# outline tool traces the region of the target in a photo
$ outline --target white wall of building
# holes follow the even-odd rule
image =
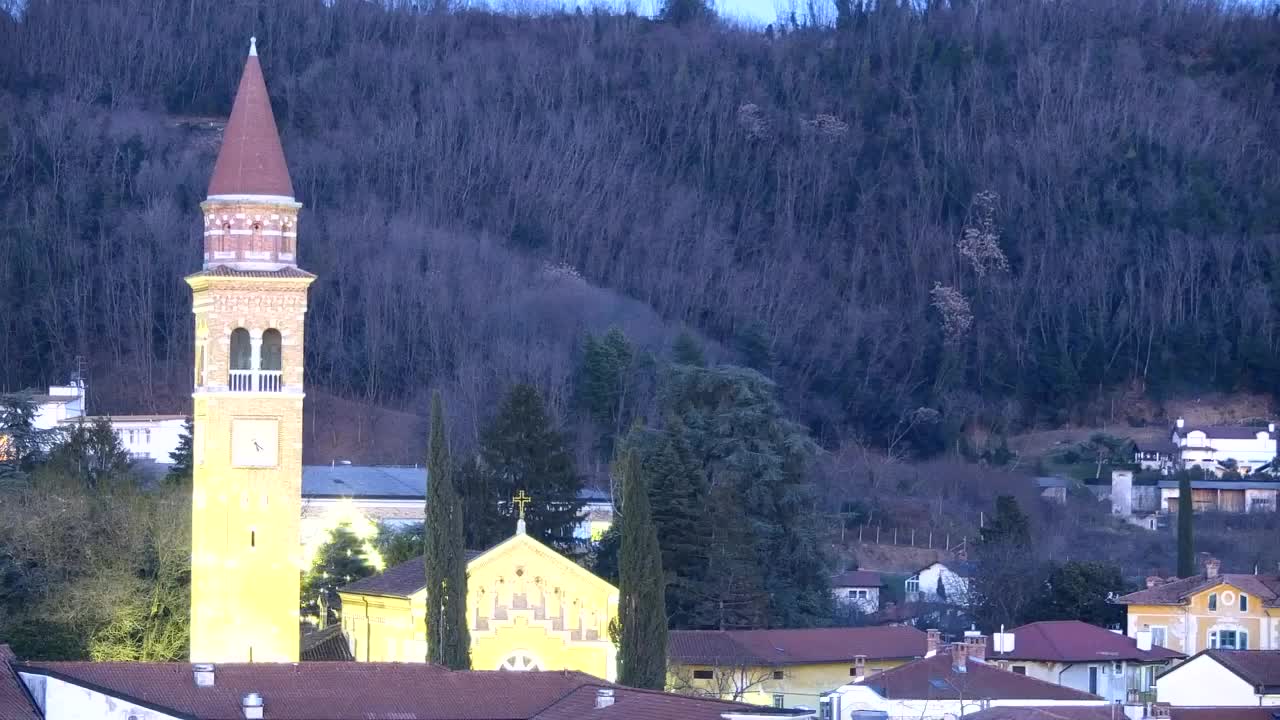
[[[848,586],[833,586],[832,590],[835,601],[839,604],[846,607],[856,607],[861,613],[872,613],[879,610],[879,602],[880,588],[876,587]]]
[[[1200,655],[1179,665],[1176,669],[1157,679],[1157,701],[1175,706],[1239,706],[1280,705],[1280,696],[1266,696],[1262,698],[1255,694],[1251,685],[1207,655]]]
[[[185,417],[176,416],[144,417],[127,416],[110,419],[112,426],[123,445],[133,459],[148,460],[164,464],[171,464],[171,454],[176,451],[184,431]]]
[[[73,386],[49,386],[48,398],[37,401],[36,406],[36,413],[33,419],[33,427],[38,430],[48,430],[57,428],[62,421],[79,417],[84,414],[84,388]]]
[[[1276,455],[1276,439],[1274,433],[1265,428],[1259,428],[1254,438],[1234,439],[1207,436],[1205,432],[1200,430],[1192,430],[1182,437],[1175,433],[1173,440],[1181,449],[1181,461],[1185,467],[1203,467],[1209,470],[1220,471],[1219,462],[1229,459],[1235,460],[1244,474],[1246,467],[1250,472],[1273,460]]]
[[[907,581],[908,600],[917,600],[935,602],[942,599],[936,594],[940,577],[946,593],[945,601],[957,604],[966,604],[968,594],[968,580],[940,563],[934,563],[921,571]],[[918,587],[913,588],[912,581],[918,581]],[[919,592],[918,596],[910,595],[914,592]]]
[[[887,712],[889,720],[950,720],[991,707],[1036,706],[1041,707],[1086,706],[1101,706],[1109,704],[1103,700],[1088,700],[1072,701],[1033,699],[1018,700],[998,699],[885,699],[865,685],[851,684],[840,687],[828,700],[833,704],[833,719],[838,720],[851,720],[855,711],[864,710]]]
[[[45,720],[180,720],[178,717],[141,707],[114,697],[51,677],[38,674],[19,673],[21,678],[41,710]]]

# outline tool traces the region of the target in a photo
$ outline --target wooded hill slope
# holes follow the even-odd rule
[[[638,346],[663,349],[682,325],[720,343],[727,358],[765,370],[781,383],[788,405],[828,446],[852,438],[925,455],[945,447],[966,422],[1004,430],[1090,418],[1106,391],[1135,384],[1156,397],[1184,387],[1273,391],[1280,374],[1280,21],[1272,7],[1223,8],[1212,2],[1092,0],[844,4],[837,27],[775,26],[764,32],[596,13],[516,17],[469,11],[427,14],[351,0],[226,3],[220,0],[30,0],[19,15],[0,19],[0,388],[60,380],[78,353],[88,360],[97,410],[180,409],[190,385],[191,317],[183,275],[199,266],[199,215],[217,139],[190,118],[225,118],[250,35],[256,34],[303,214],[300,264],[319,275],[308,316],[309,383],[339,396],[421,411],[427,387],[443,388],[459,433],[470,435],[510,382],[529,377],[549,394],[554,411],[573,423],[567,399],[584,335],[617,323]]]

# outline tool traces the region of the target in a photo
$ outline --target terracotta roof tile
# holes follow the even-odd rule
[[[1275,607],[1280,599],[1280,577],[1272,575],[1259,575],[1225,573],[1209,579],[1204,574],[1174,580],[1119,597],[1118,603],[1134,605],[1181,605],[1193,594],[1220,584],[1229,584],[1262,601],[1266,607]]]
[[[927,634],[913,627],[895,626],[891,627],[830,628],[727,631],[672,631],[669,636],[669,659],[685,665],[749,664],[770,666],[849,661],[862,654],[870,660],[917,658],[926,653]]]
[[[882,587],[884,583],[880,573],[871,571],[857,570],[852,571],[847,571],[833,576],[831,582],[832,587]]]
[[[131,663],[43,662],[15,665],[20,671],[49,675],[163,712],[175,713],[202,720],[241,720],[240,700],[252,691],[263,695],[267,717],[276,720],[387,720],[391,718],[414,718],[418,720],[528,720],[584,685],[601,685],[599,679],[575,672],[530,672],[517,675],[498,671],[452,672],[438,666],[424,664],[337,662],[215,665],[215,686],[200,689],[194,684],[192,666],[185,663]]]
[[[1201,654],[1209,656],[1253,686],[1265,688],[1267,694],[1280,694],[1280,651],[1272,650],[1204,650]]]
[[[1125,717],[1123,713],[1107,705],[1095,706],[1020,706],[991,708],[965,716],[966,720],[1116,720],[1118,711],[1121,720]]]
[[[722,720],[722,713],[733,712],[738,715],[759,714],[774,717],[787,714],[808,715],[811,711],[794,710],[790,711],[705,698],[698,698],[661,692],[617,687],[614,691],[614,704],[604,708],[596,708],[597,691],[607,686],[597,685],[580,687],[535,716],[533,720],[652,720]]]
[[[420,556],[388,568],[383,573],[358,580],[341,588],[339,592],[397,597],[408,597],[426,587],[424,558]],[[484,553],[482,551],[468,550],[466,556],[467,563]]]
[[[221,146],[208,191],[208,196],[229,195],[267,195],[293,197],[294,193],[258,57],[255,52],[247,58],[230,117],[224,132]]]
[[[872,675],[861,682],[882,696],[900,699],[955,699],[961,696],[1009,700],[1102,700],[1098,696],[1003,670],[982,662],[969,660],[963,673],[955,671],[951,652],[942,652],[932,657],[916,661]]]
[[[1169,720],[1280,720],[1280,708],[1274,707],[1179,707],[1170,709]]]
[[[301,660],[306,661],[354,661],[347,639],[340,625],[334,625],[326,629],[304,634],[301,640]]]
[[[1010,631],[1015,635],[1014,651],[1006,653],[990,653],[990,659],[1007,660],[1028,660],[1065,663],[1112,661],[1159,662],[1185,657],[1180,653],[1157,646],[1147,651],[1139,650],[1135,639],[1080,621],[1048,621],[1028,624]]]
[[[0,720],[39,720],[39,716],[32,704],[30,699],[11,666],[14,656],[8,645],[0,644]]]

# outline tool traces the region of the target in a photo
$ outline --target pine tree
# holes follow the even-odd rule
[[[1027,546],[1030,542],[1030,528],[1028,518],[1022,511],[1015,497],[1007,495],[997,496],[995,514],[987,525],[980,530],[981,542],[985,544],[1010,543]]]
[[[0,395],[0,480],[21,478],[26,475],[43,456],[52,438],[52,431],[43,431],[36,429],[34,424],[38,406],[29,393]]]
[[[60,469],[69,476],[78,477],[88,488],[96,488],[128,475],[130,468],[130,456],[107,418],[100,417],[89,423],[77,423],[66,435],[64,441],[50,452],[50,464]]]
[[[675,340],[672,347],[672,363],[702,367],[706,365],[706,359],[702,347],[689,331],[682,331]]]
[[[623,499],[620,522],[619,637],[618,660],[619,682],[627,686],[659,690],[664,688],[666,673],[667,632],[662,559],[657,533],[650,513],[649,494],[638,460],[633,451],[627,450],[617,463],[623,489]]]
[[[709,504],[716,517],[710,528],[707,572],[698,589],[698,599],[692,624],[694,628],[726,630],[760,628],[768,625],[769,597],[762,571],[764,564],[759,560],[756,548],[758,541],[752,531],[751,524],[740,495],[732,486],[725,484],[712,489]]]
[[[630,372],[635,358],[631,344],[620,329],[613,326],[599,342],[589,335],[584,344],[583,364],[580,370],[577,387],[578,403],[585,408],[601,432],[603,449],[611,454],[613,440],[622,427]]]
[[[461,501],[453,485],[452,471],[440,395],[433,395],[425,523],[425,574],[427,586],[427,629],[429,661],[457,670],[470,668],[470,641],[466,615],[467,574]]]
[[[1191,472],[1185,470],[1179,473],[1179,491],[1177,525],[1177,573],[1180,578],[1190,577],[1197,574],[1195,558],[1193,517],[1194,511],[1191,482]]]
[[[179,437],[179,444],[170,455],[172,464],[165,477],[165,482],[176,485],[190,484],[192,480],[193,466],[193,437],[194,429],[192,417],[185,420],[183,432]]]
[[[694,462],[685,426],[678,417],[672,416],[662,433],[637,451],[643,453],[642,467],[649,490],[654,524],[658,531],[666,580],[666,603],[671,625],[678,628],[692,627],[702,583],[705,577],[708,559],[707,550],[710,539],[710,525],[706,522],[709,490],[702,468]],[[642,445],[638,438],[632,445]]]
[[[376,570],[366,557],[363,544],[346,523],[333,529],[329,540],[318,551],[315,564],[302,581],[302,614],[319,617],[324,611],[323,624],[336,622],[340,617],[341,602],[337,590],[354,581],[373,574]]]
[[[527,534],[566,553],[575,553],[580,545],[575,536],[584,504],[580,497],[582,485],[563,437],[553,426],[537,390],[525,383],[513,387],[504,400],[497,415],[483,433],[479,452],[484,481],[479,488],[466,487],[467,507],[482,514],[468,517],[468,524],[477,526],[473,538],[479,542],[474,547],[488,547],[511,536],[515,527],[515,510],[510,500],[518,490],[524,490],[533,498],[525,513]],[[489,505],[488,498],[498,501]]]

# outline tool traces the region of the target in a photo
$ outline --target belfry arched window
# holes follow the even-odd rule
[[[252,368],[252,346],[249,331],[244,328],[237,328],[231,333],[230,344],[230,369],[235,370],[248,370]]]
[[[282,340],[281,333],[275,328],[265,330],[262,339],[260,369],[270,371],[277,371],[282,370]]]

